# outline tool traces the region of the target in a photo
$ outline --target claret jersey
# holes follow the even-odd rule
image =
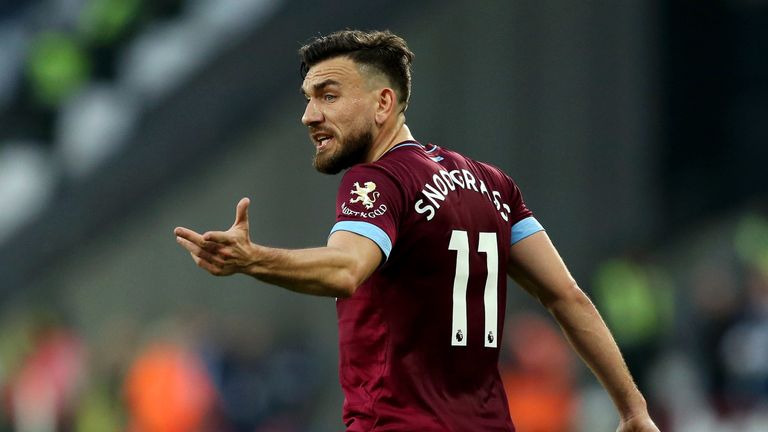
[[[344,174],[337,196],[337,221],[332,230],[350,231],[369,238],[382,249],[382,265],[349,298],[337,300],[340,347],[340,378],[345,397],[343,416],[348,431],[514,431],[497,365],[506,304],[506,265],[510,245],[542,229],[527,208],[515,183],[499,169],[434,145],[424,146],[414,141],[400,143],[375,162],[354,166]]]

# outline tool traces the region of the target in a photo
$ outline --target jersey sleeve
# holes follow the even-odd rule
[[[539,222],[533,215],[532,211],[526,206],[521,192],[519,188],[511,178],[507,177],[509,183],[511,188],[511,195],[510,222],[512,222],[510,244],[512,245],[524,239],[537,232],[545,230]]]
[[[404,197],[402,189],[387,171],[379,167],[368,165],[358,165],[348,170],[343,177],[337,193],[336,206],[336,222],[332,229],[330,234],[339,231],[349,231],[367,238],[377,244],[387,259],[397,238],[397,232],[399,217],[403,208]]]

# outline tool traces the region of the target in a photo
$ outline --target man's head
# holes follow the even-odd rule
[[[349,58],[372,74],[383,74],[397,93],[399,102],[404,112],[410,98],[411,86],[411,65],[414,55],[408,47],[404,39],[388,31],[375,31],[367,32],[356,30],[344,30],[316,38],[298,50],[302,61],[301,68],[303,77],[315,65],[325,60],[342,56]]]
[[[387,31],[364,32],[353,30],[347,30],[316,38],[299,50],[304,78],[302,89],[308,103],[301,120],[309,129],[317,150],[313,164],[321,172],[334,174],[355,164],[365,161],[380,131],[393,124],[394,120],[405,111],[410,97],[412,53],[403,39]]]

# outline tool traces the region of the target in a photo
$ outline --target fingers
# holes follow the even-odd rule
[[[220,256],[212,254],[187,239],[177,236],[176,241],[190,253],[190,255],[197,266],[216,276],[223,276],[229,273],[225,273],[226,264]]]
[[[192,230],[182,227],[176,227],[174,230],[174,234],[179,237],[189,240],[189,241],[199,245],[204,241],[202,235]]]
[[[199,258],[216,265],[223,265],[224,263],[220,257],[203,248],[196,244],[182,237],[176,236],[176,241],[194,257],[192,258]]]
[[[217,276],[221,276],[225,275],[221,267],[202,258],[193,254],[190,254],[197,266],[205,270],[211,274]]]
[[[242,228],[248,228],[248,207],[250,203],[249,198],[242,198],[237,204],[235,221],[233,227],[238,226]]]
[[[210,231],[205,233],[201,238],[204,243],[201,247],[213,246],[213,244],[222,245],[228,245],[234,243],[234,236],[229,232],[214,231]]]
[[[215,231],[201,234],[183,227],[178,227],[174,229],[175,237],[184,239],[196,245],[201,248],[211,252],[215,252],[223,245],[227,245],[232,243],[232,237],[225,232]]]
[[[248,241],[248,207],[251,201],[247,198],[242,198],[238,203],[236,209],[236,216],[234,224],[230,230],[224,232],[220,231],[211,231],[201,234],[184,227],[175,227],[174,232],[177,242],[188,251],[197,265],[214,275],[221,276],[230,274],[236,269],[232,247],[236,246],[244,241]]]

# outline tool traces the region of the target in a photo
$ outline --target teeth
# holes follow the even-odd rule
[[[316,134],[312,136],[313,141],[319,146],[323,146],[326,145],[329,140],[333,139],[333,135],[320,134]]]

